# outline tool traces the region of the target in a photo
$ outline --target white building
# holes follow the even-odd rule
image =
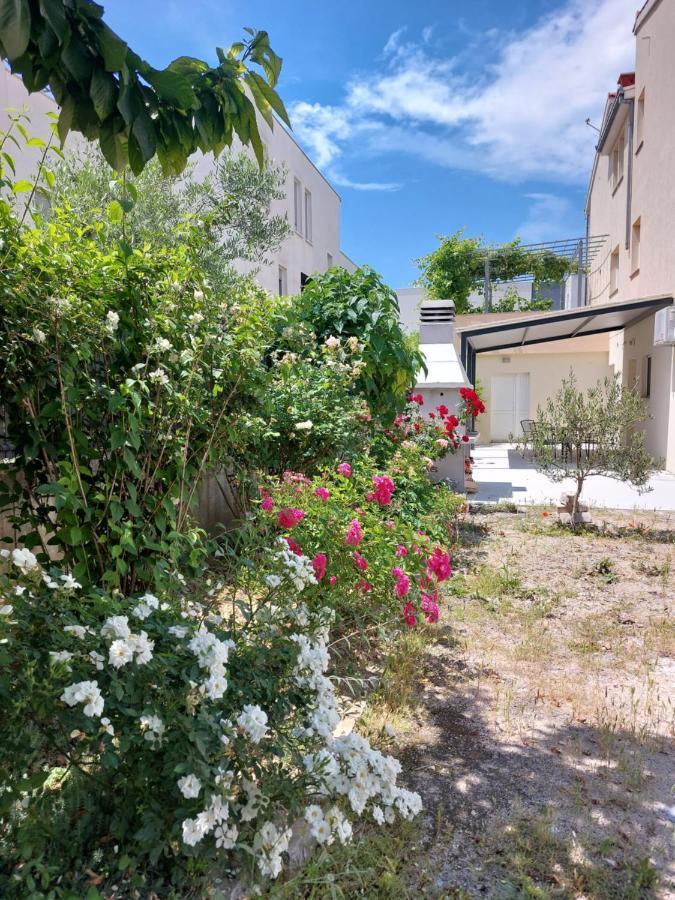
[[[262,266],[254,275],[264,288],[274,294],[297,294],[308,277],[317,272],[322,272],[334,265],[352,271],[357,267],[340,249],[340,222],[341,200],[339,195],[300,147],[286,128],[276,120],[273,129],[260,120],[260,131],[267,157],[271,163],[286,169],[286,198],[272,203],[271,212],[287,216],[292,231],[268,265]],[[58,112],[57,104],[45,93],[27,93],[20,78],[0,66],[0,129],[4,131],[9,123],[7,109],[26,110],[30,118],[29,132],[46,140],[50,135],[48,112]],[[13,145],[9,150],[15,158],[17,179],[32,177],[42,150],[28,147],[19,153]],[[194,157],[196,177],[206,175],[213,165],[213,157],[199,154]],[[67,141],[70,146],[84,140],[78,133],[71,133]],[[235,143],[230,153],[241,151],[241,144]],[[252,267],[241,264],[240,269],[244,271]]]

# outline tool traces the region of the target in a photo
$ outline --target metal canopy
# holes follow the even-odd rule
[[[636,323],[673,303],[673,296],[658,296],[630,301],[595,305],[560,311],[536,313],[531,316],[456,329],[461,339],[461,359],[471,383],[475,383],[475,358],[477,353],[562,340],[584,335],[590,335],[622,330]]]

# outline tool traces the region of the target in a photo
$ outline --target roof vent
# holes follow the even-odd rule
[[[445,300],[432,303],[424,303],[420,310],[420,344],[431,344],[452,343],[454,335],[455,308],[453,302]]]

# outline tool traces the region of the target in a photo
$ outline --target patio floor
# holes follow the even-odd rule
[[[573,488],[572,479],[558,483],[537,471],[531,462],[522,458],[513,445],[504,443],[474,447],[472,454],[474,459],[473,476],[479,487],[478,493],[469,495],[470,502],[487,502],[512,501],[518,504],[556,504],[564,490]],[[650,478],[649,486],[653,489],[643,494],[625,484],[603,476],[594,476],[589,478],[584,489],[583,498],[591,507],[612,509],[675,510],[675,474],[660,472]]]

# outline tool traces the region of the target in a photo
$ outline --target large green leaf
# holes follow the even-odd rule
[[[106,70],[110,72],[116,72],[121,70],[125,62],[129,48],[126,43],[117,36],[111,29],[104,25],[98,33],[98,39],[99,45],[103,58]]]
[[[155,89],[160,99],[186,110],[194,108],[200,104],[188,79],[178,72],[170,69],[164,70],[153,70],[146,77],[148,81]]]
[[[68,32],[68,26],[62,0],[40,0],[40,11],[61,43],[65,42]]]
[[[29,44],[31,27],[31,18],[28,0],[0,0],[0,38],[10,61],[20,57],[26,50]]]
[[[106,72],[101,68],[96,68],[93,74],[90,87],[90,96],[99,119],[104,120],[112,113],[115,108],[117,96],[117,85],[112,75]]]

